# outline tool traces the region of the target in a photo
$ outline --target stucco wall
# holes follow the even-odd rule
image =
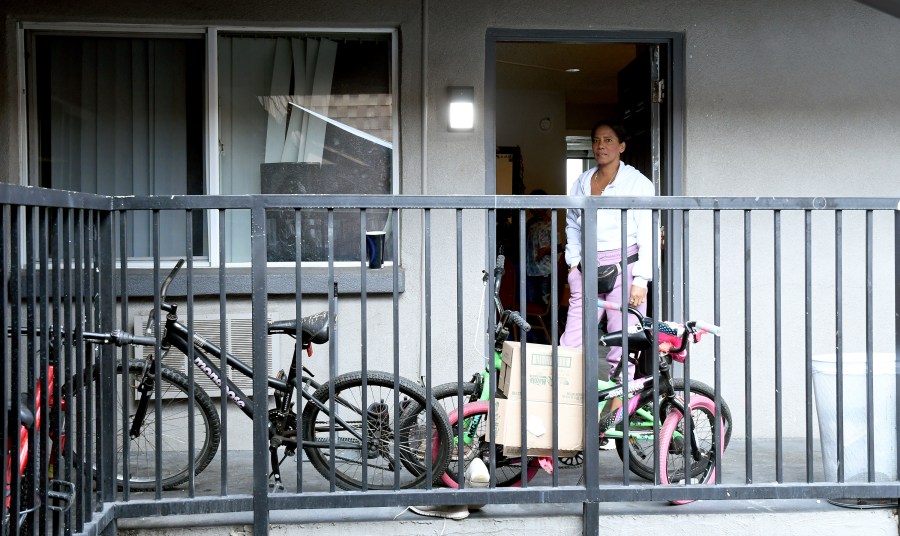
[[[900,146],[900,89],[900,20],[850,0],[809,0],[790,2],[605,1],[577,0],[561,5],[537,0],[502,1],[284,2],[159,1],[154,3],[86,1],[67,4],[45,0],[17,0],[4,2],[3,53],[0,57],[0,167],[5,181],[16,182],[19,176],[15,28],[18,21],[174,24],[273,25],[281,27],[400,27],[401,194],[480,194],[485,192],[486,141],[507,142],[484,129],[485,121],[503,110],[484,110],[486,28],[544,29],[612,32],[625,30],[679,32],[685,36],[683,132],[684,136],[684,192],[688,195],[743,196],[897,196],[896,148]],[[440,376],[446,380],[454,370],[456,343],[455,243],[449,231],[454,224],[451,214],[435,216],[435,269],[433,346]],[[404,226],[403,261],[408,273],[400,310],[404,334],[399,340],[404,369],[416,370],[423,341],[420,215],[409,215]],[[485,237],[481,216],[466,212],[464,237],[465,327],[468,336],[477,317]],[[474,133],[449,133],[445,124],[446,86],[474,85],[478,114]],[[369,329],[375,340],[390,345],[391,319],[388,306]],[[743,377],[728,378],[725,392],[740,423]],[[726,347],[731,368],[743,367],[743,346],[733,338]],[[783,287],[786,303],[802,303],[802,286]],[[727,270],[740,271],[743,260],[738,250],[724,262]],[[343,343],[351,354],[360,346],[354,328]],[[740,218],[727,219],[725,233],[739,233]],[[467,370],[480,360],[466,341]],[[768,360],[772,353],[770,346],[753,357]],[[710,253],[708,242],[695,246],[702,255]],[[697,299],[709,300],[708,292],[696,290]],[[769,417],[770,396],[760,415]],[[697,367],[693,372],[704,378],[707,367]],[[763,238],[758,251],[772,251]],[[793,401],[802,403],[802,393],[793,393]],[[797,221],[787,218],[785,223],[795,230]],[[771,387],[770,373],[760,380]],[[887,259],[893,244],[884,244]]]
[[[896,170],[889,156],[897,141],[895,102],[900,74],[894,60],[900,46],[895,37],[900,20],[851,0],[783,2],[571,2],[565,10],[542,2],[524,0],[515,2],[427,2],[427,57],[428,185],[452,185],[453,193],[481,193],[483,160],[470,157],[483,152],[483,130],[464,137],[447,132],[444,122],[445,88],[450,85],[474,85],[479,103],[484,95],[484,34],[487,27],[507,28],[614,31],[621,30],[654,30],[683,32],[686,39],[686,194],[743,192],[743,186],[751,177],[769,195],[805,195],[811,188],[830,195],[861,194],[878,196]],[[401,85],[404,162],[404,194],[420,191],[421,87],[422,3],[412,1],[373,5],[363,2],[234,2],[152,3],[87,1],[70,4],[37,0],[4,2],[2,86],[0,165],[6,179],[18,175],[18,126],[15,93],[15,28],[18,21],[178,24],[249,24],[310,27],[401,27]],[[863,184],[846,185],[851,165],[853,176],[868,178]],[[783,177],[779,180],[758,181],[758,177]],[[463,166],[457,155],[469,155]]]
[[[565,99],[563,93],[542,91],[503,91],[498,93],[497,104],[497,116],[504,119],[497,124],[496,142],[498,146],[520,146],[523,154],[525,194],[538,189],[543,189],[549,194],[566,195],[565,165],[566,157]],[[545,131],[538,126],[542,118],[550,118],[550,128]]]

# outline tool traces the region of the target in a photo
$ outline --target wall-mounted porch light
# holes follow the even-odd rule
[[[449,129],[452,131],[472,131],[474,128],[474,87],[460,87],[448,87],[449,99]]]

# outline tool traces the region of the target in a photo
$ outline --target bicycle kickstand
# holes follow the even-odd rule
[[[270,448],[270,462],[272,467],[272,471],[270,475],[271,481],[269,482],[268,489],[269,493],[284,492],[285,488],[282,482],[280,471],[280,463],[278,459],[277,448]]]

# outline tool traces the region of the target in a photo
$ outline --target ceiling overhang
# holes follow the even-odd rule
[[[900,18],[900,0],[857,0],[858,2],[866,5],[895,17]]]

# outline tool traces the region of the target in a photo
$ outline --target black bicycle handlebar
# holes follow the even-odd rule
[[[636,308],[628,306],[627,311],[638,318],[640,329],[636,331],[628,330],[629,348],[640,349],[648,348],[653,339],[651,333],[655,330],[661,333],[667,332],[671,336],[671,327],[664,323],[656,321],[644,315]],[[683,332],[679,335],[680,343],[678,347],[674,347],[667,351],[671,354],[677,354],[685,350],[690,335],[694,335],[694,342],[698,341],[701,333],[710,333],[714,335],[720,335],[721,330],[719,326],[699,320],[693,320],[685,323]],[[600,336],[600,343],[607,346],[622,346],[623,331],[618,331]],[[598,307],[612,311],[621,312],[621,307],[618,303],[610,302],[598,299]]]
[[[113,344],[117,346],[135,345],[144,346],[156,346],[156,337],[141,336],[118,330],[114,331],[107,333],[84,332],[82,336],[84,340],[100,344]]]
[[[84,341],[100,344],[114,344],[117,346],[134,345],[147,346],[153,346],[157,343],[155,338],[136,335],[120,330],[115,330],[109,333],[91,332],[82,332],[81,336]],[[24,327],[19,329],[21,335],[28,335],[29,331]],[[78,334],[73,332],[67,335],[67,339],[70,335],[73,341]],[[11,337],[13,334],[11,328],[7,330],[7,335]],[[41,335],[41,330],[36,328],[35,335]]]
[[[166,303],[168,287],[171,283],[185,262],[185,259],[179,259],[162,283],[160,287],[160,302],[162,310],[166,310],[167,307]],[[147,334],[152,336],[155,330],[156,316],[156,310],[155,306],[150,311],[147,321],[146,330],[145,330]]]
[[[185,259],[179,259],[164,281],[161,286],[160,293],[160,297],[161,301],[165,301],[167,293],[167,290],[172,281],[185,262]]]
[[[529,323],[524,319],[521,316],[518,312],[514,311],[509,311],[509,318],[520,328],[525,331],[530,331],[531,327]]]

